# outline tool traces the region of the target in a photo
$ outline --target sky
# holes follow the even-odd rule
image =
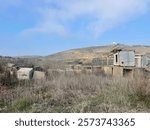
[[[76,48],[80,48],[94,46],[98,46],[109,45],[114,42],[119,43],[130,45],[150,45],[150,0],[0,0],[0,55],[7,56],[39,55],[44,56],[63,51]]]

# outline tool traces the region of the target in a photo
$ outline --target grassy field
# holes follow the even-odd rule
[[[50,73],[47,80],[42,81],[26,81],[18,82],[18,84],[11,86],[1,87],[0,94],[0,112],[83,112],[87,113],[92,112],[108,112],[106,113],[113,112],[150,112],[150,81],[147,76],[147,78],[138,78],[133,79],[121,78],[115,78],[106,76],[89,74],[58,73]]]

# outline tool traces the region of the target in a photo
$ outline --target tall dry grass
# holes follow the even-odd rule
[[[148,79],[144,77],[142,79],[140,76],[132,79],[119,77],[121,78],[102,76],[101,75],[97,76],[93,74],[85,74],[63,73],[52,73],[51,76],[53,76],[45,80],[31,81],[27,81],[18,83],[15,87],[7,89],[2,89],[0,92],[0,112],[150,112],[150,82],[148,77]]]

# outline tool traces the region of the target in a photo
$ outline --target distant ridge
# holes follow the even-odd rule
[[[47,56],[46,58],[53,60],[66,60],[83,59],[91,59],[104,56],[109,54],[113,47],[117,46],[121,48],[135,50],[136,53],[147,53],[149,57],[150,55],[150,46],[140,45],[132,45],[132,46],[121,44],[109,44],[111,45],[103,46],[95,46],[83,48],[73,49],[61,52],[51,55]]]
[[[0,56],[0,58],[32,58],[30,59],[35,58],[36,60],[36,58],[52,60],[71,61],[82,59],[85,60],[91,60],[95,58],[99,58],[104,57],[109,55],[113,48],[114,49],[116,47],[126,49],[134,50],[136,53],[141,54],[146,53],[150,58],[150,46],[146,45],[131,45],[133,46],[117,43],[113,43],[113,44],[102,46],[96,46],[81,48],[77,48],[64,51],[60,52],[50,55],[46,56],[32,55],[16,56]]]

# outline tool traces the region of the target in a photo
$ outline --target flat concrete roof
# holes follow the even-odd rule
[[[33,68],[21,68],[17,71],[20,72],[18,71],[23,72],[28,72],[33,70]]]

